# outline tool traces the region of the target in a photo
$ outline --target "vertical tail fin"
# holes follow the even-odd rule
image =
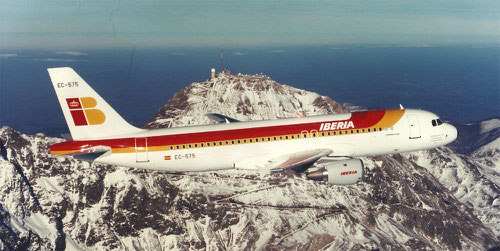
[[[117,135],[133,133],[143,131],[131,125],[127,122],[103,99],[71,68],[65,67],[60,68],[51,68],[47,69],[72,137],[74,140],[112,137]]]

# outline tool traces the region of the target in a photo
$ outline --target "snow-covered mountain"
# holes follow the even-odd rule
[[[485,225],[491,228],[497,236],[500,236],[500,132],[500,120],[495,118],[465,125],[455,124],[459,130],[459,135],[457,141],[447,146],[431,150],[405,154],[405,156],[424,167],[455,195],[460,201],[468,205]]]
[[[146,124],[144,128],[160,128],[214,123],[204,114],[213,113],[223,113],[227,116],[240,120],[258,120],[295,117],[299,114],[304,115],[339,113],[343,111],[340,104],[326,96],[277,83],[266,76],[261,74],[255,75],[231,75],[227,70],[217,74],[214,79],[203,82],[194,82],[175,94],[155,115],[152,121]]]
[[[494,169],[497,173],[500,172],[500,118],[496,118],[492,119],[486,120],[476,123],[479,127],[479,131],[476,135],[474,144],[472,145],[476,146],[470,154],[473,159],[485,165]]]
[[[466,154],[471,154],[475,151],[491,143],[497,138],[500,137],[500,118],[493,118],[474,123],[462,124],[450,122],[456,126],[460,133],[458,136],[457,140],[450,144],[450,147],[453,148],[456,152]]]
[[[258,173],[233,170],[190,174],[171,174],[92,164],[48,155],[48,146],[63,139],[49,138],[42,134],[26,135],[3,126],[0,130],[1,152],[0,171],[0,249],[48,249],[135,250],[207,249],[212,250],[271,249],[375,249],[484,249],[500,245],[497,237],[484,223],[499,231],[492,224],[498,221],[498,185],[491,174],[477,176],[482,186],[477,187],[474,182],[458,182],[466,179],[469,165],[459,163],[465,159],[477,164],[482,163],[468,155],[457,154],[448,148],[402,155],[389,155],[363,159],[367,170],[364,181],[354,186],[332,186],[322,182],[307,180],[304,175],[291,172],[275,173],[262,176]],[[307,115],[342,112],[341,106],[330,98],[277,83],[262,75],[233,75],[225,71],[212,80],[200,83],[193,83],[174,95],[145,127],[152,128],[210,123],[204,114],[216,112],[243,120],[267,119],[296,116],[299,112]],[[454,169],[454,175],[439,175],[438,169]]]

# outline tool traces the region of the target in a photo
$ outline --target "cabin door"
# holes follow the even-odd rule
[[[310,136],[308,131],[307,130],[303,130],[302,132],[301,130],[301,135],[300,137],[307,140],[305,141],[308,142],[310,137],[308,136]]]
[[[317,130],[311,130],[309,134],[309,135],[311,139],[311,142],[313,138],[318,137],[319,137],[318,132]]]
[[[135,146],[136,158],[136,162],[147,162],[149,161],[148,156],[147,138],[135,138]]]
[[[412,139],[416,139],[421,138],[421,134],[420,130],[419,123],[417,115],[413,114],[409,114],[407,117],[409,122],[410,130],[410,134],[409,138]]]

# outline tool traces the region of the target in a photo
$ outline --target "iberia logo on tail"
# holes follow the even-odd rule
[[[95,109],[97,102],[94,98],[90,97],[84,97],[80,98],[66,98],[66,101],[70,110],[75,126],[98,125],[104,123],[106,118],[105,114],[99,109]]]

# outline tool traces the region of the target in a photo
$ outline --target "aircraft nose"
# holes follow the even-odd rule
[[[453,125],[449,124],[448,123],[449,130],[448,128],[447,132],[448,130],[447,135],[449,139],[451,143],[453,141],[458,137],[458,130]]]

